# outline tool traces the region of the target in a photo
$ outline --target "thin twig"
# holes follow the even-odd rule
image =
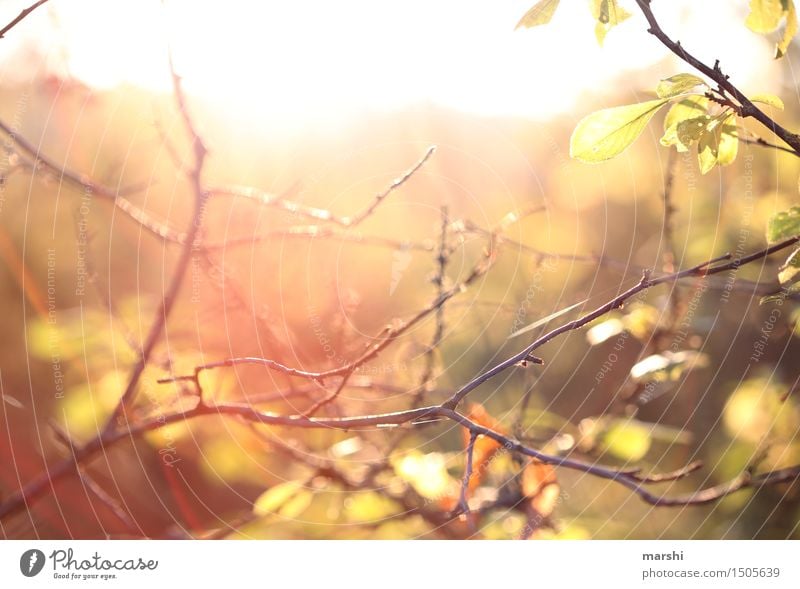
[[[743,143],[751,145],[755,145],[780,151],[799,157],[800,157],[800,154],[789,148],[769,142],[760,137],[753,138],[741,137],[738,139]]]
[[[291,376],[318,381],[323,381],[328,378],[343,375],[353,371],[375,358],[394,341],[435,311],[442,305],[468,287],[487,272],[495,261],[495,249],[490,241],[485,257],[473,267],[471,271],[463,281],[451,288],[446,290],[442,296],[436,298],[426,307],[416,313],[412,318],[394,326],[390,325],[385,328],[373,338],[376,342],[369,345],[359,357],[337,368],[320,371],[310,371],[288,367],[272,359],[257,357],[236,357],[197,366],[192,374],[170,376],[157,380],[161,384],[179,381],[190,381],[197,384],[199,376],[203,371],[240,365],[260,365]]]
[[[180,78],[175,71],[170,53],[169,62],[176,102],[185,126],[185,130],[192,140],[194,159],[190,178],[194,199],[194,207],[180,256],[158,310],[143,345],[142,350],[131,372],[125,389],[106,426],[106,431],[115,428],[118,420],[133,403],[141,376],[158,341],[161,337],[176,300],[179,291],[191,261],[195,239],[200,234],[204,210],[208,196],[202,185],[201,177],[207,151],[203,142],[195,129],[194,124],[189,114]]]
[[[455,408],[467,394],[496,375],[528,358],[533,351],[561,334],[580,328],[601,316],[620,307],[626,301],[640,292],[661,284],[670,283],[689,277],[705,277],[730,270],[736,270],[741,266],[796,244],[800,240],[800,236],[796,236],[741,258],[732,259],[731,255],[727,254],[681,271],[652,278],[647,270],[638,283],[592,311],[541,336],[521,351],[487,371],[479,375],[463,386],[449,399],[442,406]],[[724,265],[719,263],[728,260]]]
[[[465,461],[465,471],[460,492],[458,514],[463,515],[469,518],[469,508],[468,497],[469,487],[473,472],[473,463],[474,447],[478,435],[475,431],[470,431],[470,436],[466,452]]]
[[[418,389],[412,400],[412,407],[421,403],[434,377],[436,362],[436,352],[440,345],[445,331],[444,316],[445,305],[443,304],[436,309],[434,334],[425,352],[425,366],[418,384]],[[436,259],[437,268],[433,278],[433,282],[437,299],[441,298],[445,292],[446,271],[449,258],[448,253],[447,235],[448,231],[448,210],[446,206],[442,206],[440,210],[441,220],[439,247]]]
[[[6,33],[17,25],[32,12],[47,2],[49,0],[39,0],[21,11],[18,16],[11,21],[0,30],[0,39],[4,37]]]
[[[344,220],[345,226],[350,227],[354,227],[358,225],[371,215],[380,204],[393,192],[399,188],[409,180],[428,160],[436,150],[436,146],[434,145],[429,147],[421,159],[417,161],[414,165],[403,174],[392,182],[386,189],[375,196],[372,202],[368,205],[360,212]]]

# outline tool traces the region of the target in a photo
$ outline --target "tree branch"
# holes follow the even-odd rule
[[[18,16],[11,21],[0,30],[0,40],[4,37],[6,33],[17,25],[32,12],[47,2],[49,0],[39,0],[21,11]]]
[[[800,136],[789,131],[780,125],[766,114],[743,94],[740,90],[729,81],[729,77],[722,73],[718,61],[712,68],[685,50],[679,42],[674,41],[662,30],[651,9],[650,0],[635,0],[648,22],[649,26],[648,32],[655,36],[661,43],[682,60],[718,84],[719,88],[738,102],[737,114],[744,118],[753,117],[792,148],[795,153],[800,157]]]

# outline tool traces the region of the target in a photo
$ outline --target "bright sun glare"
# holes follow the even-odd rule
[[[582,92],[604,91],[613,77],[627,70],[649,68],[664,58],[664,50],[648,36],[638,14],[609,35],[603,48],[596,46],[587,0],[563,2],[551,26],[525,31],[512,30],[533,0],[494,1],[408,0],[401,2],[303,0],[278,2],[168,0],[164,5],[156,0],[74,0],[52,4],[26,21],[26,27],[4,43],[15,43],[18,51],[36,47],[45,69],[66,73],[97,89],[128,83],[156,90],[167,90],[166,39],[172,44],[178,69],[190,93],[200,96],[233,120],[293,127],[340,120],[358,112],[391,110],[413,104],[431,103],[472,113],[542,119],[571,110]],[[778,70],[762,65],[769,61],[770,45],[741,25],[747,2],[674,0],[661,19],[704,59],[723,58],[727,71],[747,91],[770,92],[780,81]],[[6,58],[0,67],[0,79],[26,82],[43,71],[12,70],[16,51],[3,51]],[[725,55],[714,55],[719,40],[702,29],[711,18],[716,23],[713,30],[726,31]],[[26,3],[4,1],[2,10],[10,16]]]

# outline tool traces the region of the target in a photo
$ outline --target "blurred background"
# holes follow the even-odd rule
[[[142,417],[166,414],[186,401],[178,386],[155,382],[165,374],[233,356],[265,356],[309,371],[338,367],[390,322],[409,318],[433,300],[443,206],[447,212],[447,286],[457,285],[484,258],[487,231],[502,230],[495,266],[446,306],[427,399],[438,402],[475,375],[517,351],[544,327],[510,338],[519,329],[575,303],[600,304],[639,281],[642,267],[661,271],[671,249],[676,267],[687,267],[729,251],[739,255],[764,247],[767,218],[797,202],[799,162],[788,153],[742,144],[736,163],[702,176],[692,154],[671,155],[659,142],[663,115],[659,114],[632,148],[608,164],[589,166],[569,159],[569,136],[577,121],[594,110],[648,99],[660,78],[688,70],[651,37],[639,13],[612,30],[600,48],[586,2],[564,2],[549,27],[513,31],[529,2],[234,2],[52,0],[0,40],[0,121],[50,161],[111,188],[137,187],[125,197],[159,221],[183,232],[190,217],[192,189],[179,168],[191,149],[172,95],[167,56],[171,47],[197,128],[210,150],[202,178],[207,186],[248,186],[345,217],[360,211],[435,144],[438,149],[419,171],[355,228],[326,233],[316,221],[245,198],[212,197],[205,215],[204,240],[229,244],[194,258],[178,304],[141,384],[138,405]],[[657,489],[678,494],[729,480],[749,466],[766,471],[799,463],[798,339],[793,305],[759,305],[760,283],[775,283],[777,257],[710,280],[654,289],[595,326],[560,337],[538,351],[546,363],[511,370],[471,394],[508,431],[523,432],[533,445],[609,464],[669,470],[700,458],[705,469]],[[116,445],[87,465],[85,478],[68,477],[27,511],[0,523],[5,538],[190,537],[295,538],[436,538],[436,527],[387,497],[385,490],[407,485],[436,505],[463,476],[463,434],[449,422],[412,430],[390,451],[395,432],[299,432],[204,416]],[[53,433],[53,421],[79,443],[96,435],[118,399],[173,269],[178,248],[149,234],[102,198],[92,198],[46,168],[26,166],[7,132],[0,164],[0,416],[0,500],[68,453]],[[704,507],[652,508],[619,485],[559,468],[560,497],[541,538],[800,538],[800,491],[796,485],[743,491]],[[747,2],[678,1],[655,6],[663,28],[706,61],[717,59],[744,93],[775,93],[787,107],[774,115],[789,129],[800,128],[794,48],[781,62],[772,59],[774,41],[746,29]],[[428,317],[357,374],[330,412],[351,415],[404,409],[423,375],[436,322]],[[248,401],[284,414],[303,411],[309,398],[281,394],[295,385],[274,372],[250,367],[205,374],[203,384],[216,400]],[[278,448],[286,445],[302,455],[327,460],[355,476],[383,457],[393,466],[373,487],[349,490]],[[518,538],[526,517],[512,508],[484,512],[477,526],[483,538]],[[503,455],[490,465],[475,498],[495,499],[514,483],[519,466]],[[672,166],[673,238],[665,240],[662,195]],[[671,366],[633,365],[664,349],[683,354]],[[28,3],[3,0],[0,21],[11,20]]]

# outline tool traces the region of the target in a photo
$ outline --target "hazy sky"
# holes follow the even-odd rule
[[[646,68],[664,57],[666,51],[648,34],[633,2],[626,3],[635,16],[609,34],[604,48],[597,47],[587,0],[563,0],[553,22],[547,27],[515,32],[514,25],[534,0],[423,0],[381,1],[371,0],[213,1],[169,0],[165,7],[157,0],[52,0],[4,39],[0,62],[0,82],[30,78],[42,72],[42,68],[21,70],[13,58],[34,46],[44,57],[42,67],[64,71],[92,86],[104,88],[127,82],[155,89],[167,88],[166,39],[170,39],[188,91],[202,96],[233,117],[267,117],[287,123],[339,117],[369,110],[385,110],[428,101],[470,112],[543,118],[571,109],[582,91],[603,90],[614,75],[631,68]],[[686,46],[711,61],[718,56],[734,80],[749,91],[770,91],[780,80],[780,66],[763,66],[770,63],[771,44],[743,27],[748,2],[671,0],[654,3],[654,9],[667,30],[677,32]],[[0,2],[2,21],[10,20],[29,0]],[[660,74],[654,72],[651,88]],[[675,65],[675,73],[687,68]]]

